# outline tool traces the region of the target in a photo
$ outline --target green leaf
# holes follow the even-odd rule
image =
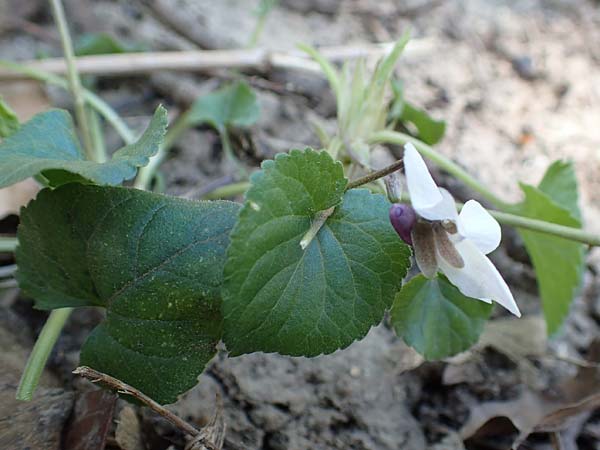
[[[282,354],[312,356],[342,348],[365,336],[371,326],[380,322],[386,309],[390,306],[409,265],[410,250],[400,240],[389,222],[389,202],[381,195],[375,195],[366,190],[350,190],[344,194],[346,183],[341,164],[333,161],[327,153],[308,150],[279,155],[272,161],[263,162],[262,171],[252,176],[251,183],[228,249],[223,292],[224,340],[231,354],[236,355],[255,351],[278,352]],[[299,243],[311,227],[311,223],[321,212],[338,205],[304,250]]]
[[[150,157],[157,153],[165,134],[167,123],[167,113],[163,107],[158,107],[149,126],[137,142],[120,149],[113,154],[112,159],[102,164],[85,160],[70,114],[63,110],[51,110],[37,115],[20,127],[18,131],[0,143],[0,187],[4,187],[40,173],[52,170],[68,171],[94,183],[102,185],[116,185],[134,177],[138,168],[147,164]],[[54,186],[58,184],[57,180],[50,180]]]
[[[18,266],[17,279],[22,289],[36,300],[36,307],[46,309],[65,307],[100,306],[107,308],[106,320],[92,332],[82,350],[81,363],[114,376],[134,386],[161,403],[172,403],[179,394],[192,387],[205,365],[215,353],[215,346],[221,337],[222,317],[220,313],[222,274],[229,233],[237,217],[238,205],[226,201],[206,202],[188,201],[132,189],[69,184],[54,190],[45,189],[22,212],[18,231],[19,245],[16,252]]]
[[[139,46],[129,46],[124,44],[109,34],[105,33],[88,33],[81,36],[77,41],[75,47],[75,53],[77,56],[81,56],[105,54],[117,54],[129,52],[140,51],[144,50]]]
[[[184,119],[187,126],[195,126],[206,123],[221,131],[230,126],[244,127],[249,126],[256,122],[259,117],[260,111],[256,96],[254,92],[246,82],[238,82],[196,99],[190,110],[185,113]]]
[[[535,270],[549,335],[558,330],[568,313],[569,307],[581,284],[585,259],[585,245],[558,237],[526,230],[518,230],[532,261]],[[513,212],[527,217],[581,229],[581,223],[577,218],[580,214],[576,206],[577,200],[577,184],[566,183],[564,178],[554,176],[558,170],[553,164],[539,188],[521,183],[525,198],[523,202],[515,206]],[[560,203],[574,199],[575,203],[568,203],[572,208],[566,209]],[[561,186],[570,185],[572,190],[563,192]],[[548,193],[555,195],[558,201],[553,200]]]
[[[478,341],[479,337],[483,330],[484,325],[492,310],[492,305],[473,298],[465,296],[443,276],[439,276],[433,279],[428,279],[422,275],[418,275],[405,284],[396,297],[391,312],[391,321],[397,335],[403,337],[406,343],[412,347],[429,360],[442,359],[467,350]]]
[[[444,121],[436,120],[431,117],[427,112],[411,104],[404,99],[402,83],[397,80],[392,80],[392,86],[394,95],[394,99],[390,108],[389,119],[398,121],[403,125],[411,124],[416,130],[416,137],[429,145],[433,145],[439,142],[445,134],[445,129],[446,125]]]
[[[578,204],[578,186],[574,168],[572,162],[557,160],[547,170],[538,188],[547,195],[560,206],[569,211],[574,218],[581,222],[581,213]]]
[[[19,122],[15,112],[11,109],[9,105],[0,97],[0,138],[5,138],[16,132],[19,128]]]

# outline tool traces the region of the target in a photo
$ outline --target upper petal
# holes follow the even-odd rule
[[[518,317],[522,316],[519,309],[506,283],[498,271],[492,263],[477,247],[474,243],[467,239],[463,239],[462,241],[455,243],[455,247],[462,257],[465,264],[463,268],[457,268],[453,267],[441,258],[438,258],[438,263],[441,270],[448,278],[464,295],[484,301],[488,303],[493,300]]]
[[[474,200],[469,200],[463,207],[458,217],[457,223],[459,234],[473,242],[482,253],[487,254],[493,251],[499,246],[501,239],[501,229],[499,224],[493,216],[478,202]]]
[[[442,201],[442,195],[430,174],[424,161],[412,143],[407,143],[404,148],[404,166],[408,189],[412,205],[419,214],[421,209],[430,208],[438,203]]]
[[[445,188],[437,188],[442,197],[441,201],[431,207],[418,209],[414,207],[418,214],[422,217],[429,220],[446,220],[457,221],[458,215],[454,199],[450,193]]]

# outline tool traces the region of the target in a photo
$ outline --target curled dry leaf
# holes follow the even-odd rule
[[[41,187],[31,178],[29,178],[5,188],[0,189],[0,219],[1,219],[11,214],[19,214],[20,208],[25,205],[36,196]]]
[[[559,432],[569,427],[578,416],[596,408],[600,407],[600,392],[597,388],[600,384],[600,368],[594,365],[589,367],[582,367],[576,376],[563,382],[551,393],[541,393],[530,390],[524,391],[521,396],[513,400],[504,402],[489,402],[474,406],[471,411],[470,418],[461,430],[461,436],[465,439],[488,434],[485,429],[493,426],[494,419],[505,418],[509,419],[519,432],[519,435],[513,444],[513,448],[517,448],[532,432]],[[594,342],[590,348],[590,361],[595,362],[600,361],[600,339]]]
[[[65,446],[71,450],[92,450],[101,449],[105,447],[107,437],[113,417],[117,396],[113,392],[97,389],[95,390],[79,393],[76,400],[73,419],[67,428]]]

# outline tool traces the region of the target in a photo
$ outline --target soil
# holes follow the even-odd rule
[[[299,41],[315,45],[346,45],[393,40],[410,27],[414,38],[396,71],[404,83],[408,99],[447,122],[447,133],[438,147],[508,201],[519,201],[518,180],[536,184],[549,164],[559,158],[573,159],[579,180],[586,228],[600,233],[600,6],[593,0],[453,0],[413,0],[402,2],[391,0],[282,0],[269,16],[258,45],[275,50],[291,50]],[[200,378],[199,384],[170,408],[182,417],[201,427],[214,415],[217,393],[222,398],[227,429],[225,449],[481,449],[508,448],[515,430],[462,440],[459,434],[473,407],[493,400],[512,400],[529,391],[546,392],[578,371],[572,360],[584,360],[595,338],[600,336],[600,251],[590,252],[584,285],[561,332],[547,342],[541,333],[526,332],[520,355],[488,345],[446,362],[426,362],[397,338],[385,322],[348,349],[312,359],[255,354],[230,359],[219,354]],[[91,329],[102,317],[99,311],[76,311],[60,339],[34,403],[24,406],[11,400],[27,355],[45,317],[14,289],[0,291],[0,367],[0,396],[0,448],[60,449],[75,397],[92,388],[69,374],[78,363],[78,350]],[[256,24],[257,0],[133,0],[64,0],[75,34],[107,32],[125,42],[156,50],[244,48]],[[259,124],[234,136],[235,152],[250,168],[281,151],[320,144],[311,124],[315,118],[329,127],[335,127],[335,102],[323,77],[290,71],[245,74],[257,91],[262,110]],[[231,73],[189,74],[162,72],[150,76],[96,79],[95,89],[136,129],[143,129],[158,102],[166,105],[173,116],[189,105],[190,100],[231,78]],[[182,195],[233,173],[226,163],[217,134],[206,127],[187,131],[162,168],[168,194]],[[41,55],[60,55],[58,37],[45,2],[8,0],[0,6],[0,59],[29,59]],[[532,269],[516,233],[506,230],[503,246],[493,257],[527,316],[538,318],[541,311]],[[134,444],[125,444],[110,431],[107,448],[184,449],[185,443],[180,432],[152,412],[134,407],[139,424],[127,429]],[[588,412],[568,428],[573,442],[583,449],[600,449],[600,411]],[[19,109],[24,120],[49,101],[53,106],[70,107],[68,96],[54,88],[35,89],[36,94]],[[460,199],[477,197],[458,183],[437,172],[435,176]],[[543,449],[556,448],[547,433],[531,436],[523,448]],[[0,82],[0,92],[17,108],[21,85]],[[15,216],[2,221],[2,233],[15,229]],[[107,145],[117,148],[118,138],[107,128]],[[129,410],[119,400],[117,420]]]

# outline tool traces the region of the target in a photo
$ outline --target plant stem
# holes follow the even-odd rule
[[[244,193],[250,186],[250,182],[246,181],[242,181],[244,182],[233,183],[216,189],[211,192],[205,194],[202,198],[206,200],[210,200],[219,199],[223,198],[230,197]]]
[[[257,22],[248,43],[247,48],[254,48],[257,44],[260,37],[263,31],[266,20],[273,7],[275,7],[279,0],[261,0],[259,7]]]
[[[404,164],[403,165],[403,160],[397,160],[397,161],[386,167],[380,170],[372,172],[358,179],[348,183],[345,190],[349,190],[374,181],[384,177],[402,168]]]
[[[91,125],[91,135],[93,144],[94,156],[94,160],[100,163],[106,162],[107,158],[106,148],[103,133],[102,127],[102,123],[98,113],[94,110],[86,106],[86,112],[89,118],[89,121]]]
[[[33,348],[28,360],[17,390],[16,400],[30,401],[36,388],[47,361],[65,323],[72,311],[72,308],[60,308],[52,311],[49,316]]]
[[[600,236],[580,229],[561,225],[553,223],[512,214],[500,211],[492,210],[487,210],[491,215],[497,219],[500,223],[511,226],[552,235],[574,241],[580,242],[592,246],[600,246]]]
[[[0,252],[14,252],[17,246],[18,242],[17,238],[9,237],[0,237]]]
[[[74,98],[75,112],[78,124],[80,128],[83,139],[83,145],[88,159],[94,160],[94,154],[92,136],[85,109],[85,102],[82,93],[82,88],[81,83],[75,62],[75,57],[71,38],[69,32],[64,10],[61,0],[50,0],[52,10],[61,38],[64,56],[67,66],[67,77],[69,84],[70,90]]]
[[[442,168],[477,192],[485,199],[499,208],[504,209],[510,206],[498,197],[458,165],[446,157],[440,154],[431,147],[418,139],[404,133],[388,130],[373,133],[369,140],[371,144],[382,143],[387,143],[401,145],[409,142],[413,144],[419,152]]]
[[[134,142],[136,137],[131,130],[114,109],[99,97],[90,91],[83,89],[83,97],[88,104],[104,117],[106,121],[112,125],[126,144],[130,144]],[[63,88],[68,90],[68,84],[66,80],[60,77],[44,71],[32,68],[15,63],[7,61],[0,60],[0,66],[15,72],[23,74],[30,78],[40,81],[49,83]]]

